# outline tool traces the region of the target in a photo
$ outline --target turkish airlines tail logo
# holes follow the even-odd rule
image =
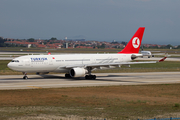
[[[139,51],[142,39],[145,28],[146,27],[140,27],[133,36],[126,46],[123,50],[118,53],[121,54],[126,54],[139,53]]]
[[[138,48],[140,44],[140,41],[138,37],[135,37],[134,39],[133,37],[132,44],[134,48]]]

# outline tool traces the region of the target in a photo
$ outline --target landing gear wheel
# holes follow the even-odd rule
[[[86,74],[85,79],[94,79],[95,80],[96,79],[96,75],[87,75]]]
[[[94,79],[96,79],[96,75],[92,75],[92,79],[96,80]]]
[[[29,77],[25,76],[22,78],[27,80],[28,78]]]
[[[24,77],[22,78],[26,80],[28,79],[27,74],[26,72],[23,72]]]
[[[91,67],[87,67],[88,74],[87,72],[88,75],[85,76],[85,79],[94,79],[95,80],[96,79],[96,75],[91,75],[91,71],[94,69]]]
[[[70,74],[65,74],[65,78],[71,78]]]
[[[85,79],[89,79],[89,75],[87,75],[86,74]]]

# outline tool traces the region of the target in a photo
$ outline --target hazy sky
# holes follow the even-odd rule
[[[114,40],[121,41],[128,41],[133,35],[139,27],[146,27],[145,32],[143,39],[143,43],[168,44],[176,45],[176,44],[180,45],[180,0],[0,0],[0,36],[7,38],[15,38],[24,39],[33,38],[50,39],[51,37],[55,37],[59,39],[64,39],[64,37],[73,38],[84,38],[87,40],[91,40],[110,41]]]

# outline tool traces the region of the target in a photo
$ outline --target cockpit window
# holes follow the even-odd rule
[[[19,62],[19,60],[13,60],[10,62]]]

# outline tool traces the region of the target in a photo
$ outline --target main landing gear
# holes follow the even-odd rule
[[[87,75],[86,74],[85,79],[96,79],[96,75]]]
[[[27,74],[28,73],[23,72],[24,76],[24,77],[22,78],[27,80],[28,79]]]
[[[85,79],[94,79],[95,80],[96,79],[96,75],[92,75],[91,73],[92,67],[87,67],[87,70],[89,75],[87,75],[86,74]]]
[[[85,79],[96,79],[96,75],[87,75],[86,74]],[[71,74],[67,74],[66,72],[65,77],[66,78],[73,78],[69,75]]]
[[[67,74],[66,72],[65,77],[66,78],[73,78],[69,75],[71,74]]]

